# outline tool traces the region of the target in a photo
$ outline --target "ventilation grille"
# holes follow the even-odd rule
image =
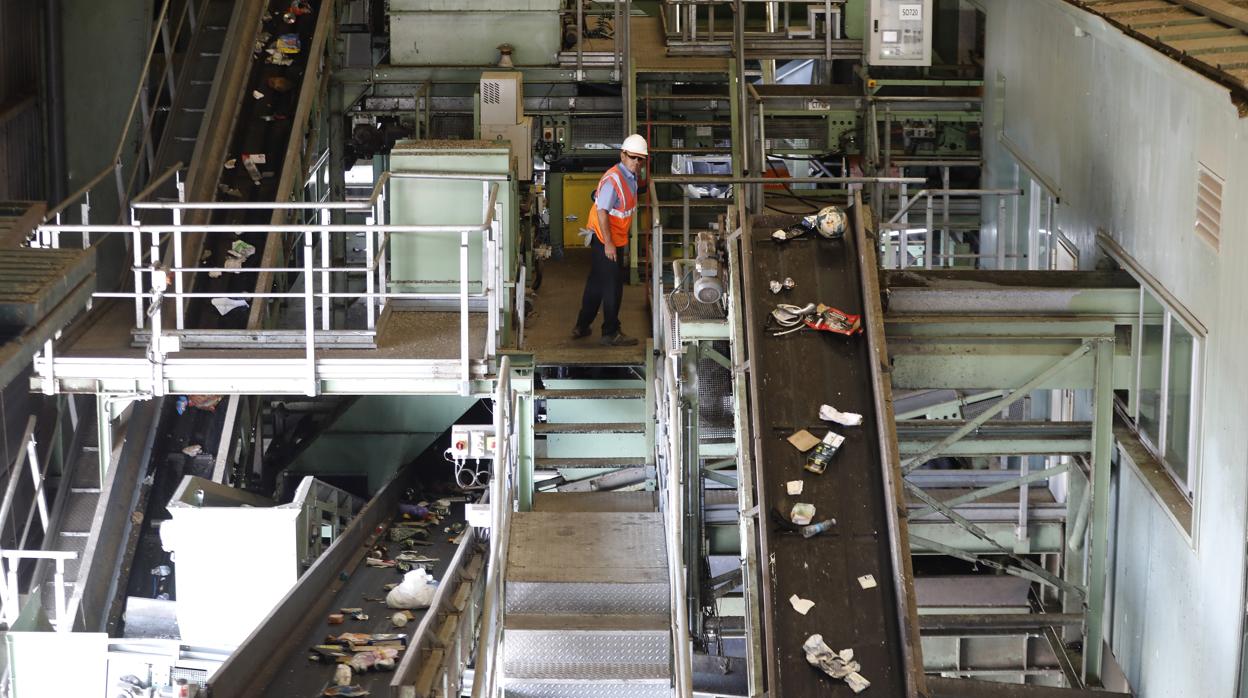
[[[481,86],[482,91],[481,96],[483,103],[495,105],[500,104],[501,100],[501,88],[499,82],[495,81],[482,81]]]
[[[1220,242],[1224,180],[1202,163],[1198,166],[1195,230],[1196,234],[1215,248],[1219,250]]]

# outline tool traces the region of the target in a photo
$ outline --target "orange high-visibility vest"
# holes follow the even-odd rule
[[[606,242],[603,232],[599,230],[597,199],[597,194],[605,184],[609,184],[615,188],[617,194],[616,201],[611,210],[607,212],[612,242],[617,247],[623,247],[628,244],[632,221],[637,205],[636,193],[625,182],[625,175],[619,171],[620,165],[616,165],[605,172],[601,178],[595,191],[595,201],[591,206],[588,218],[588,228],[594,232],[601,243]]]

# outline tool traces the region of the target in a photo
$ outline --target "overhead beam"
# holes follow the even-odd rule
[[[943,635],[972,634],[988,631],[1015,631],[1019,632],[1036,631],[1052,626],[1081,626],[1085,620],[1083,614],[1071,613],[962,613],[952,614],[938,613],[920,615],[919,622],[920,628],[924,635]]]
[[[937,340],[900,340],[889,334],[889,353],[892,366],[891,378],[894,390],[948,389],[955,390],[985,390],[1012,389],[1082,344],[1079,339],[950,338]],[[1087,389],[1094,385],[1094,361],[1086,355],[1066,371],[1038,384],[1035,389]],[[1131,388],[1133,364],[1128,342],[1123,342],[1113,355],[1113,385],[1115,389]]]
[[[924,464],[930,458],[943,454],[945,448],[956,442],[989,420],[996,412],[1007,407],[1028,394],[1053,377],[1061,373],[1068,367],[1086,355],[1092,346],[1084,342],[1072,352],[1022,384],[1012,392],[993,403],[992,408],[963,424],[938,442],[907,461],[902,470],[903,474],[908,473]]]
[[[970,492],[941,502],[945,507],[954,507],[979,500],[1017,488],[1022,485],[1044,480],[1051,478],[1066,472],[1072,466],[1069,462],[1044,470],[1035,472],[1001,483]],[[915,512],[911,512],[909,516],[916,519],[929,514],[936,513],[936,508],[928,507]]]
[[[1035,320],[1052,319],[1104,318],[1120,322],[1130,322],[1138,313],[1138,283],[1124,271],[1106,272],[999,271],[985,270],[895,270],[883,272],[888,295],[888,311],[885,321],[892,323],[897,316],[933,317],[950,316],[1000,316]]]
[[[993,421],[989,420],[960,440],[946,447],[942,455],[965,457],[1021,455],[1070,455],[1091,452],[1092,431],[1091,422]],[[922,452],[964,425],[964,420],[907,420],[896,423],[901,455],[913,456]]]

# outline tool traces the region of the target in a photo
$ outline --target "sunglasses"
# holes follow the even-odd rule
[[[641,161],[646,159],[646,156],[640,155],[636,155],[627,152],[623,152],[624,157],[628,158],[635,161]]]

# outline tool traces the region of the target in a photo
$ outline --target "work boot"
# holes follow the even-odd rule
[[[639,343],[638,339],[628,336],[621,332],[618,332],[612,335],[604,335],[601,340],[601,344],[607,346],[633,346]]]
[[[583,338],[589,336],[591,333],[591,329],[587,327],[584,328],[576,325],[572,331],[571,336],[574,340]]]

